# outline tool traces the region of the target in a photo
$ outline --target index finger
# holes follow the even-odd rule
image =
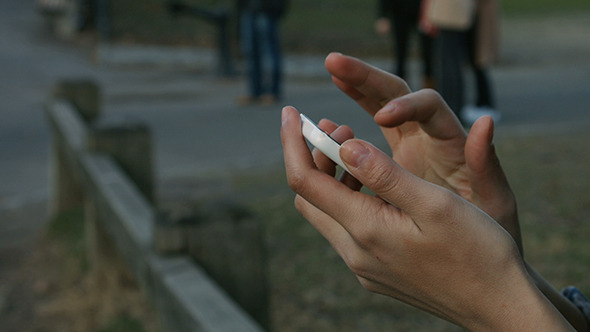
[[[291,107],[284,107],[283,112],[283,123],[281,127],[281,137],[288,183],[291,188],[308,202],[340,223],[344,221],[348,224],[353,220],[357,220],[362,217],[359,210],[352,206],[365,205],[364,200],[375,198],[353,190],[333,177],[317,169],[310,152],[301,132],[301,122],[298,111]]]
[[[376,123],[381,126],[389,128],[396,127],[410,121],[419,123],[423,130],[432,137],[445,140],[455,138],[465,139],[466,135],[465,130],[458,119],[442,98],[436,91],[429,89],[426,89],[411,93],[391,101],[378,111],[374,118]]]
[[[398,77],[368,64],[355,58],[336,53],[332,53],[327,56],[325,63],[326,68],[333,78],[334,83],[345,93],[367,111],[372,116],[389,101],[407,94],[411,91],[405,81]]]

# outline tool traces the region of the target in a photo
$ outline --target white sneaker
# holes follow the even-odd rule
[[[485,107],[470,106],[466,106],[463,110],[461,117],[463,121],[467,124],[471,125],[478,119],[483,116],[489,116],[493,118],[494,123],[498,123],[501,118],[501,113],[493,108],[484,106]]]

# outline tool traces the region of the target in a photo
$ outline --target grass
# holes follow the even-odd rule
[[[86,233],[83,207],[76,207],[56,215],[48,224],[47,235],[23,265],[28,269],[27,278],[31,284],[26,290],[26,294],[31,293],[35,303],[30,306],[35,310],[35,321],[31,323],[31,330],[38,331],[47,330],[47,325],[52,329],[74,331],[116,332],[120,331],[139,332],[156,331],[152,308],[134,283],[114,276],[119,272],[104,266],[100,273],[96,273],[89,261],[87,253],[88,240]]]
[[[272,317],[274,326],[281,331],[433,331],[460,331],[457,327],[394,300],[365,291],[329,245],[314,228],[295,211],[292,200],[294,195],[288,190],[282,169],[278,168],[261,176],[250,175],[237,177],[235,181],[236,195],[245,196],[255,184],[263,183],[265,190],[255,189],[258,193],[268,193],[250,201],[251,205],[266,225],[272,293]],[[590,241],[590,169],[586,168],[590,160],[590,133],[570,133],[566,135],[542,135],[526,137],[497,137],[497,150],[518,199],[520,216],[524,239],[525,254],[528,261],[558,289],[572,284],[582,289],[586,294],[590,292]]]
[[[125,314],[123,314],[113,319],[108,323],[106,327],[100,329],[96,332],[144,332],[146,331],[143,326],[141,322],[137,319],[129,316]]]
[[[518,141],[518,145],[502,144],[502,151],[506,156],[504,164],[519,201],[520,216],[524,234],[525,254],[528,260],[560,288],[572,282],[586,291],[590,293],[590,281],[587,277],[590,273],[590,243],[588,239],[590,231],[590,171],[587,167],[590,157],[589,135],[585,133],[575,133],[567,136],[531,137]]]
[[[64,247],[67,254],[79,267],[81,271],[88,271],[88,261],[85,253],[86,239],[83,219],[84,217],[84,212],[82,207],[75,207],[57,215],[50,221],[48,229],[48,235],[51,239],[60,243]]]

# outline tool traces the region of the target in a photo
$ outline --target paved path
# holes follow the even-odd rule
[[[40,227],[44,222],[44,208],[47,195],[48,180],[47,173],[49,141],[48,128],[43,115],[42,106],[45,97],[55,80],[62,76],[95,75],[96,69],[89,64],[87,55],[85,50],[54,40],[48,33],[38,18],[34,9],[34,1],[26,1],[1,1],[0,6],[0,250],[0,271],[11,260],[18,259],[17,250],[31,245]]]
[[[209,68],[215,68],[209,53],[193,49],[177,50],[171,53],[159,48],[147,50],[103,46],[96,51],[57,40],[49,33],[36,13],[33,0],[22,1],[0,1],[0,252],[33,241],[35,232],[44,222],[43,211],[48,192],[48,156],[50,136],[41,106],[52,86],[58,79],[72,77],[91,77],[104,87],[104,121],[120,118],[135,118],[148,123],[154,132],[158,184],[163,184],[173,179],[196,177],[200,174],[230,170],[266,167],[280,162],[281,150],[278,134],[280,106],[258,107],[237,107],[233,100],[244,91],[243,81],[217,79]],[[505,25],[505,62],[493,72],[500,108],[505,114],[498,133],[553,128],[571,128],[571,124],[585,125],[589,122],[590,44],[584,31],[577,24],[588,25],[588,18],[553,18],[549,26],[560,28],[566,34],[556,35],[544,21],[507,21]],[[290,56],[287,65],[286,104],[294,105],[314,119],[326,117],[352,125],[359,136],[379,144],[380,138],[374,124],[332,85],[322,67],[322,57],[300,57]],[[169,59],[184,55],[189,61],[181,66],[145,66],[146,62]],[[24,209],[38,217],[17,215],[13,212]],[[127,66],[138,61],[143,62],[144,66]],[[97,54],[102,61],[98,64],[92,60]],[[384,65],[384,61],[374,60],[375,65]],[[199,63],[190,63],[191,59],[198,59]]]

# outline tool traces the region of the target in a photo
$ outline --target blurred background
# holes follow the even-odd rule
[[[384,148],[384,141],[370,118],[333,86],[323,67],[323,59],[331,50],[357,56],[385,70],[391,70],[391,39],[374,33],[378,1],[354,0],[292,0],[280,27],[284,56],[284,97],[276,103],[243,105],[235,101],[247,91],[244,58],[240,50],[235,1],[185,0],[183,4],[227,17],[228,64],[220,60],[219,26],[205,15],[171,11],[171,3],[161,0],[118,0],[102,11],[83,1],[74,6],[69,1],[0,1],[0,288],[0,319],[4,331],[161,331],[153,303],[133,278],[105,285],[97,282],[90,267],[83,209],[80,205],[57,215],[49,212],[55,181],[50,169],[52,132],[44,107],[61,80],[92,80],[100,89],[100,124],[143,123],[151,132],[154,205],[157,211],[176,219],[198,215],[217,215],[220,208],[254,220],[261,228],[266,255],[269,331],[455,331],[459,328],[393,300],[365,292],[327,243],[292,207],[293,195],[285,183],[279,137],[280,108],[289,103],[317,121],[323,117],[351,125],[358,136]],[[495,135],[497,150],[518,199],[527,260],[558,288],[572,284],[590,294],[590,144],[590,36],[590,2],[583,0],[501,0],[501,58],[490,70],[502,119]],[[420,87],[417,41],[411,43],[408,81],[414,89]]]

